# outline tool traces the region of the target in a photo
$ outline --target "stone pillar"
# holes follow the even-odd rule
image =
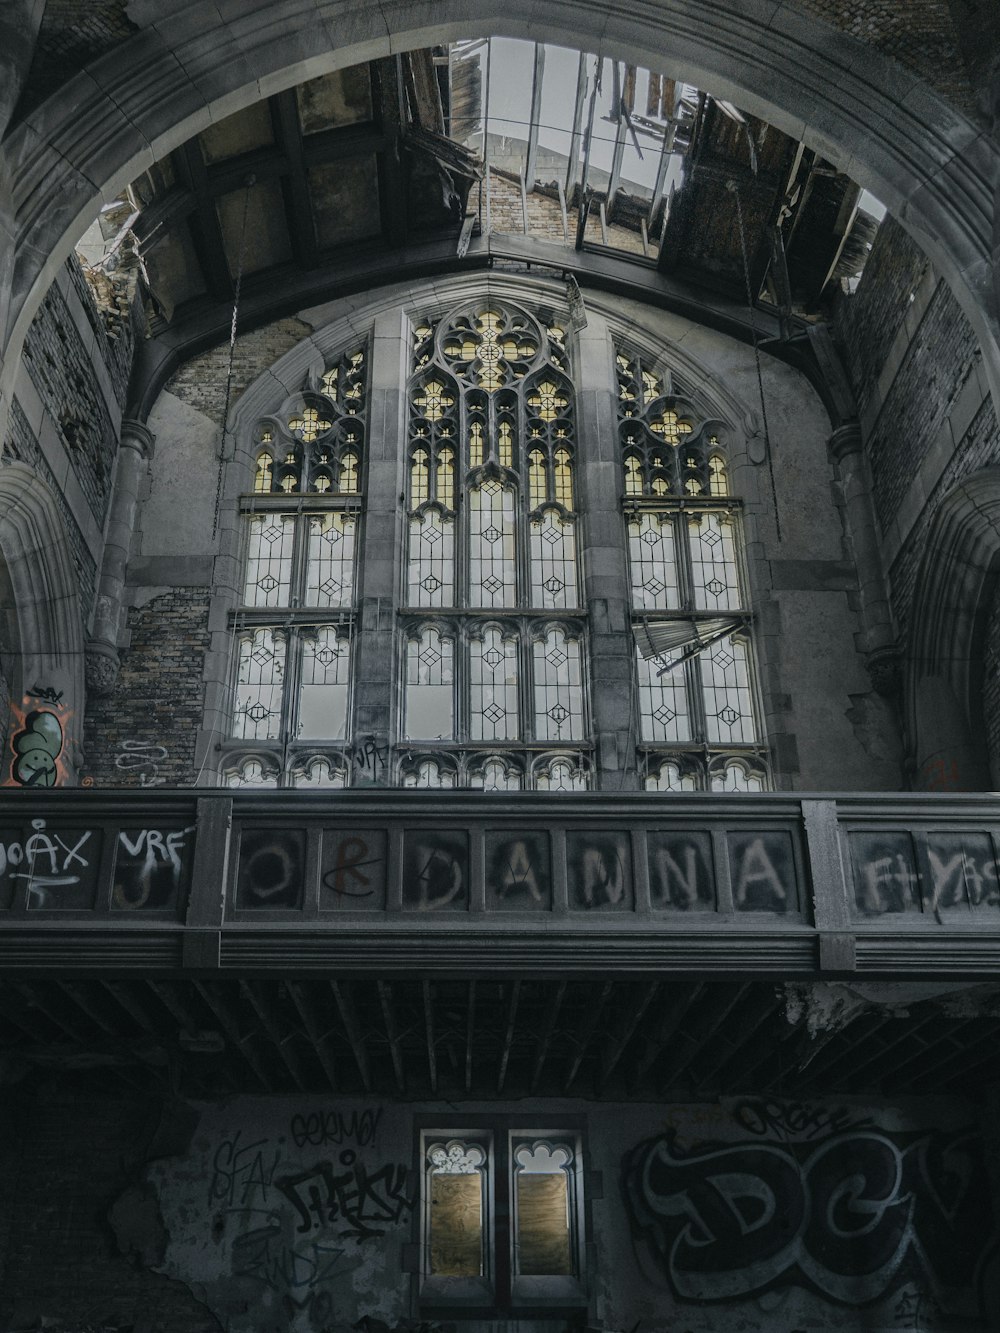
[[[93,632],[86,652],[86,679],[88,692],[98,695],[110,695],[116,682],[120,665],[118,651],[128,562],[134,529],[140,483],[153,449],[154,437],[145,425],[127,418],[123,423],[94,618]]]
[[[584,514],[580,548],[589,631],[591,666],[591,707],[601,785],[603,790],[637,790],[640,784],[636,765],[633,702],[634,643],[631,627],[631,602],[620,500],[622,482],[617,425],[618,389],[610,331],[604,320],[592,314],[579,339],[579,365],[576,373],[581,507]]]
[[[0,5],[0,141],[3,138],[23,89],[31,63],[45,0],[4,0]],[[16,228],[10,190],[10,172],[0,166],[0,373],[5,359],[11,290],[14,269]],[[0,390],[0,444],[5,438],[10,409],[9,387],[7,391]],[[0,386],[10,386],[14,376],[0,374]]]
[[[410,346],[405,319],[399,311],[380,314],[375,321],[370,378],[367,491],[362,543],[357,566],[362,580],[358,612],[358,642],[355,691],[355,750],[360,756],[367,748],[368,762],[355,765],[352,785],[390,785],[390,750],[396,694],[394,681],[396,645],[395,601],[399,570],[403,567],[404,511],[399,499],[403,486],[406,411],[405,394]]]
[[[889,697],[898,693],[900,658],[894,628],[860,426],[854,421],[838,427],[830,437],[828,446],[842,497],[846,534],[853,557],[859,585],[861,631],[859,647],[876,691]]]

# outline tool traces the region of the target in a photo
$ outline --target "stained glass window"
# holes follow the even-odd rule
[[[619,393],[619,437],[632,604],[638,647],[636,662],[639,735],[647,790],[757,790],[768,783],[756,700],[751,625],[743,564],[740,502],[731,496],[723,427],[672,390],[670,373],[621,347],[616,358]],[[646,656],[661,644],[669,644],[658,656]]]
[[[253,461],[242,504],[246,548],[241,604],[232,618],[236,650],[231,737],[224,749],[223,780],[230,785],[282,785],[330,787],[345,786],[349,769],[343,758],[350,731],[351,664],[354,652],[355,575],[366,436],[367,349],[357,346],[310,380],[272,416],[259,423],[254,436]],[[266,757],[241,754],[241,742],[269,745]]]
[[[553,743],[581,747],[587,742],[586,649],[577,558],[576,421],[565,331],[504,303],[489,301],[465,305],[445,316],[417,321],[415,325],[405,468],[408,539],[405,581],[405,693],[401,742],[438,740],[462,747],[454,758],[456,782],[500,790],[536,784],[536,753]],[[421,655],[445,642],[451,646],[448,666],[421,664]],[[582,752],[570,764],[578,786],[587,782]],[[487,763],[476,751],[499,744],[508,748]],[[435,612],[434,624],[412,616],[419,608]],[[410,782],[415,771],[404,753],[400,759]],[[556,619],[539,625],[539,610]]]

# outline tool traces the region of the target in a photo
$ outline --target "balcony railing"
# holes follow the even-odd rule
[[[871,974],[973,977],[991,975],[1000,961],[1000,799],[971,795],[553,795],[369,789],[344,792],[7,791],[0,802],[0,967],[263,973],[275,971],[524,974],[674,971],[750,975]]]

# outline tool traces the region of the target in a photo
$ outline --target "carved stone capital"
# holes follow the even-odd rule
[[[116,648],[111,644],[95,639],[87,645],[85,655],[85,681],[88,694],[97,697],[106,697],[112,694],[118,679],[120,668],[120,659]]]
[[[873,649],[864,655],[865,666],[876,692],[889,700],[899,697],[902,687],[902,655],[899,648],[894,644]]]
[[[155,444],[155,436],[145,424],[130,418],[125,418],[121,424],[121,432],[120,443],[122,448],[126,447],[136,450],[142,459],[147,460],[152,457]]]
[[[862,452],[863,442],[859,423],[855,421],[844,424],[833,431],[828,442],[828,448],[831,459],[838,464],[849,455]]]

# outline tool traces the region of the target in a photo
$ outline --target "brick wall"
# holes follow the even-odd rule
[[[793,0],[798,8],[871,46],[910,69],[957,106],[967,111],[975,111],[975,101],[959,45],[947,0]]]
[[[275,321],[261,328],[238,336],[234,357],[231,407],[262,372],[312,332],[311,326],[295,317]],[[175,373],[165,387],[167,391],[198,410],[221,426],[229,358],[229,346],[227,342],[185,362]]]
[[[97,574],[96,567],[78,524],[49,466],[42,453],[16,397],[12,404],[8,434],[3,446],[2,458],[26,463],[46,482],[54,497],[64,523],[64,527],[76,573],[81,605],[81,613],[84,623],[88,621],[93,607]]]
[[[195,780],[194,757],[195,736],[203,720],[202,670],[209,639],[207,624],[210,590],[206,588],[175,588],[128,612],[130,646],[121,652],[122,667],[114,693],[108,698],[94,698],[88,702],[84,731],[84,761],[80,773],[98,786],[189,786]]]
[[[53,283],[29,329],[24,348],[25,365],[48,413],[60,435],[86,498],[98,523],[103,523],[110,493],[117,442],[116,432],[103,396],[95,381],[93,368],[65,299],[57,285]]]
[[[977,339],[950,290],[942,283],[934,294],[904,362],[894,380],[867,445],[872,472],[877,517],[884,531],[895,515],[908,486],[943,425],[957,395],[970,374],[978,349]]]
[[[909,308],[911,295],[917,288],[929,267],[929,260],[898,223],[887,217],[879,228],[858,289],[853,295],[841,298],[836,311],[836,330],[862,415],[866,411],[888,352]]]
[[[31,67],[17,110],[18,116],[23,116],[45,99],[55,87],[66,82],[89,62],[127,39],[137,28],[126,16],[127,0],[47,0]]]
[[[491,226],[494,233],[524,235],[525,229],[520,184],[492,171],[491,176]],[[526,195],[527,234],[539,240],[565,245],[561,206],[557,199],[537,191]],[[586,239],[589,243],[606,245],[632,254],[643,255],[644,251],[641,233],[610,222],[606,227],[606,239],[602,232],[598,207],[595,202],[588,217]],[[578,223],[578,211],[569,207],[567,212],[568,243],[573,244]],[[649,245],[649,258],[656,258],[656,243]]]
[[[48,1325],[55,1330],[141,1329],[148,1333],[219,1333],[220,1325],[184,1284],[159,1276],[119,1252],[107,1212],[140,1168],[159,1120],[159,1106],[153,1099],[137,1097],[74,1097],[57,1086],[34,1097],[4,1086],[0,1114],[3,1142],[17,1150],[5,1152],[4,1197],[0,1217],[0,1327],[13,1331]]]

